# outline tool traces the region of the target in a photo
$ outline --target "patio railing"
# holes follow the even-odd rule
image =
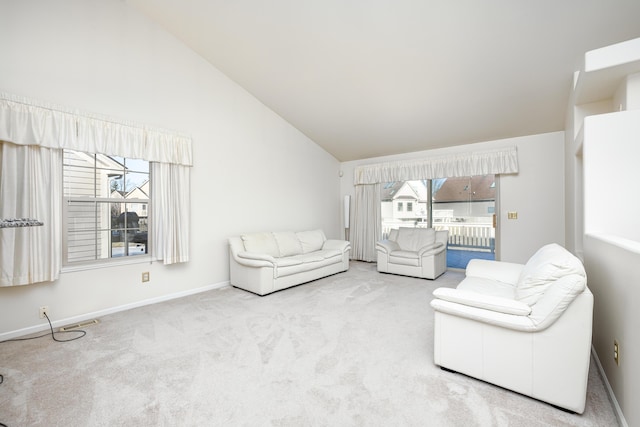
[[[495,230],[491,224],[467,222],[447,222],[437,222],[433,224],[433,228],[437,230],[448,230],[449,234],[448,243],[449,247],[482,251],[495,252]],[[390,229],[407,226],[406,223],[383,223],[383,236],[387,239]],[[420,228],[427,227],[427,223],[417,223],[415,227]]]

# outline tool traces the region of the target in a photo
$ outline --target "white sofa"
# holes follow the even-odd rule
[[[577,413],[584,412],[589,367],[592,330],[593,296],[586,284],[586,274],[581,262],[564,248],[554,243],[543,247],[534,254],[525,265],[495,261],[471,260],[466,270],[466,278],[455,288],[436,288],[431,305],[435,311],[434,342],[434,362],[439,366],[483,380]]]
[[[403,227],[390,230],[388,239],[376,242],[377,258],[377,268],[379,272],[389,273],[431,279],[435,279],[445,272],[447,268],[447,249],[448,230],[437,231],[431,228],[416,228]]]
[[[234,286],[261,295],[265,295],[286,288],[348,270],[350,242],[341,240],[327,240],[323,230],[313,230],[300,232],[270,232],[247,234],[229,238],[230,260],[230,283]]]

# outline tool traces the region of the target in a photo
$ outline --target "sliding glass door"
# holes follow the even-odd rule
[[[382,237],[386,238],[391,229],[402,227],[431,227],[436,229],[449,231],[448,254],[448,267],[464,269],[471,258],[495,259],[496,177],[492,175],[395,182],[385,183],[381,188]]]

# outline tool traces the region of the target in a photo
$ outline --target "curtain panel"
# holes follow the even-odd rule
[[[180,165],[161,163],[152,163],[151,193],[154,195],[150,213],[152,232],[152,255],[157,259],[162,260],[164,264],[180,263],[189,261],[190,208],[190,167]]]
[[[0,139],[22,145],[35,145],[51,148],[68,149],[86,152],[140,159],[156,162],[177,164],[192,166],[191,138],[168,131],[148,127],[143,125],[80,112],[54,105],[48,105],[12,95],[0,93]]]
[[[354,172],[354,185],[414,180],[495,174],[509,174],[518,172],[517,148],[515,146],[507,148],[494,150],[436,156],[418,160],[401,161],[358,166]]]
[[[12,286],[56,280],[59,275],[61,260],[61,241],[62,165],[61,150],[35,146],[26,146],[0,141],[0,218],[33,218],[44,224],[42,226],[7,228],[0,229],[0,286]]]
[[[382,232],[382,228],[380,184],[357,185],[355,188],[355,195],[353,221],[351,241],[352,245],[352,251],[351,258],[357,260],[372,262],[377,261],[377,255],[375,245],[381,238]]]

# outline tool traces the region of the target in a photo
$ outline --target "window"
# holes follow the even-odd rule
[[[412,212],[413,210],[413,203],[411,202],[407,202],[407,212]]]
[[[402,212],[403,210],[403,202],[398,202],[397,206],[397,210],[398,212]]]
[[[63,215],[64,233],[64,263],[68,265],[101,261],[110,259],[144,255],[148,253],[148,210],[150,181],[149,162],[142,160],[64,150],[63,169],[64,201]]]

